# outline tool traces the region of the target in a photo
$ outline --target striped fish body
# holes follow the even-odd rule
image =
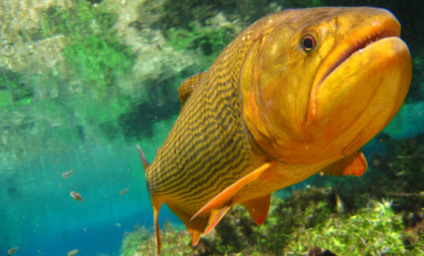
[[[265,220],[269,208],[270,192],[297,183],[320,171],[329,175],[361,175],[367,168],[366,160],[358,150],[387,124],[399,109],[408,91],[412,70],[407,46],[399,39],[400,27],[395,17],[385,10],[373,8],[317,8],[300,10],[288,10],[265,17],[250,26],[233,40],[218,57],[209,70],[187,79],[178,90],[183,104],[182,111],[164,143],[158,151],[154,162],[149,166],[141,150],[140,154],[145,168],[147,185],[153,206],[158,252],[160,248],[159,209],[164,202],[184,223],[192,236],[194,246],[199,241],[201,234],[207,233],[215,227],[232,205],[242,203],[258,225]]]
[[[197,84],[189,83],[194,87],[183,107],[179,116],[165,141],[158,151],[154,161],[146,171],[146,179],[155,214],[155,220],[157,224],[157,213],[164,202],[185,224],[193,237],[193,244],[197,243],[209,220],[210,212],[191,220],[192,216],[201,209],[208,201],[254,168],[253,164],[260,164],[258,157],[254,152],[250,135],[242,119],[241,97],[238,83],[242,62],[250,43],[240,37],[225,49],[208,71],[204,72],[195,78]],[[245,32],[247,38],[253,36],[256,31],[254,27]],[[156,231],[158,235],[158,247],[160,247],[159,228],[156,223]]]

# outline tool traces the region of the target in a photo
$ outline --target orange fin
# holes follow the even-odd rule
[[[270,194],[265,196],[257,198],[252,199],[242,203],[243,206],[247,209],[257,225],[261,225],[265,220],[267,216],[269,210],[270,204]]]
[[[220,221],[225,215],[227,211],[232,207],[230,206],[225,206],[219,209],[213,209],[211,212],[211,213],[209,220],[207,228],[206,226],[206,230],[204,233],[205,235],[209,233]]]
[[[197,245],[205,228],[206,227],[208,222],[209,216],[200,216],[194,220],[190,220],[192,215],[186,212],[172,203],[167,203],[168,206],[174,214],[176,214],[179,218],[185,225],[187,229],[191,235],[192,236],[193,246]]]
[[[203,71],[192,76],[183,81],[179,88],[178,89],[178,93],[182,106],[183,106],[186,101],[194,90],[198,87],[199,83],[203,76],[207,71]]]
[[[367,162],[364,155],[359,151],[352,155],[341,159],[328,166],[321,170],[321,172],[325,175],[333,175],[337,176],[342,175],[346,175],[361,176],[366,171],[367,167]]]
[[[163,204],[162,202],[158,203],[154,201],[153,197],[151,200],[152,202],[153,212],[155,231],[156,237],[156,241],[157,255],[160,255],[161,243],[161,239],[160,228],[158,220],[159,211],[162,204]]]
[[[251,182],[258,179],[262,173],[269,169],[273,164],[266,162],[256,169],[247,175],[243,177],[228,187],[226,189],[216,196],[198,211],[191,219],[192,220],[198,217],[202,213],[210,211],[214,209],[219,209],[233,206],[231,201],[234,195],[241,189],[246,185]]]
[[[147,170],[150,165],[150,164],[147,160],[140,146],[138,144],[137,147],[139,154],[141,160],[145,171]]]

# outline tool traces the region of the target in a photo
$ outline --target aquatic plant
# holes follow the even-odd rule
[[[117,18],[117,15],[113,5],[109,4],[100,4],[95,7],[87,1],[82,0],[78,0],[66,9],[62,9],[58,7],[51,7],[45,11],[41,33],[46,37],[52,36],[58,34],[66,35],[67,43],[63,51],[64,58],[69,66],[73,77],[77,77],[88,86],[94,85],[100,87],[112,84],[115,76],[124,74],[128,71],[134,61],[134,57],[130,48],[121,44],[117,38],[115,29],[113,27]]]
[[[403,243],[402,238],[403,227],[401,217],[396,215],[391,208],[391,201],[383,201],[381,202],[372,201],[369,207],[360,210],[355,214],[347,218],[331,218],[324,224],[308,229],[295,235],[298,236],[287,246],[286,250],[297,255],[307,252],[314,246],[318,246],[322,248],[328,248],[337,255],[405,255],[407,251]],[[408,251],[408,255],[418,255],[419,251]]]
[[[152,232],[144,227],[140,227],[133,232],[126,232],[123,239],[121,249],[121,256],[133,256],[136,251],[140,241],[143,241],[149,239]]]
[[[151,255],[155,255],[156,249],[156,244],[155,235],[151,233],[151,231],[143,227],[141,227],[133,232],[124,234],[124,237],[121,249],[121,256],[132,256]],[[188,232],[174,226],[173,227],[169,221],[164,224],[164,230],[162,230],[163,241],[163,246],[161,252],[162,255],[192,255],[193,251],[189,245],[191,241],[190,240]]]
[[[211,26],[202,26],[199,22],[193,21],[188,24],[188,29],[177,27],[171,28],[165,33],[169,44],[177,50],[188,49],[194,50],[195,49],[200,49],[203,54],[205,64],[204,69],[207,69],[208,67],[217,56],[231,41],[235,37],[236,33],[229,25],[218,28]]]
[[[18,73],[5,72],[3,73],[0,72],[0,107],[8,107],[26,105],[32,102],[32,91],[30,90],[30,86],[26,86],[26,82],[22,75]]]
[[[338,255],[424,255],[424,237],[419,230],[405,229],[402,214],[396,214],[392,208],[392,201],[385,200],[377,201],[370,201],[366,207],[353,211],[343,212],[337,199],[338,194],[330,188],[312,188],[295,192],[292,197],[281,199],[277,197],[272,198],[269,216],[262,226],[256,226],[245,209],[240,206],[233,207],[216,228],[209,234],[201,239],[197,247],[191,248],[191,238],[187,231],[173,229],[168,223],[162,235],[164,251],[162,255],[204,255],[303,255],[316,246],[330,251]],[[140,240],[136,252],[148,254],[154,253],[155,247],[155,238],[153,233],[148,239]]]

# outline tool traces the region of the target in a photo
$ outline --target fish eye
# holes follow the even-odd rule
[[[314,36],[310,34],[307,34],[303,36],[301,40],[301,46],[303,50],[307,53],[311,52],[315,47],[316,45],[316,40]]]

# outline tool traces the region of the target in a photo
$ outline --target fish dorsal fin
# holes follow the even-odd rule
[[[213,229],[219,222],[225,214],[231,207],[234,203],[232,201],[233,197],[238,191],[251,182],[260,178],[261,175],[270,168],[272,167],[272,163],[266,162],[252,172],[245,176],[241,178],[237,181],[228,187],[226,189],[216,196],[198,211],[191,219],[192,221],[201,216],[201,214],[211,211],[210,219],[206,228],[206,233]]]
[[[352,155],[348,156],[337,161],[321,170],[320,174],[321,173],[325,175],[333,175],[335,176],[346,175],[361,176],[366,171],[367,167],[367,162],[365,156],[359,151]]]
[[[270,205],[270,194],[267,195],[262,197],[252,199],[242,203],[242,205],[246,208],[257,225],[261,225],[265,220],[268,214],[269,209]]]
[[[198,73],[184,80],[178,89],[178,93],[181,103],[182,107],[186,101],[194,90],[198,87],[200,81],[204,75],[207,71],[203,71],[203,72]]]
[[[141,160],[145,171],[147,171],[147,170],[150,165],[150,164],[147,160],[140,146],[138,144],[137,147],[139,154]]]

